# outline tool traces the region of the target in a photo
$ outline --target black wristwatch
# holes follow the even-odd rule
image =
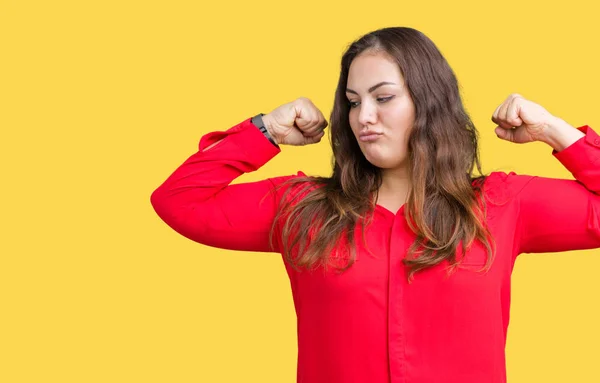
[[[264,134],[266,138],[268,138],[271,143],[277,147],[279,146],[277,144],[267,130],[262,119],[263,113],[260,113],[252,118],[251,120],[252,124],[253,124],[258,127],[260,131]]]

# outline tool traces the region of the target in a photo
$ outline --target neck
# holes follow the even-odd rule
[[[411,187],[411,182],[406,168],[399,168],[395,169],[382,169],[382,184],[378,192],[378,198],[377,203],[386,206],[390,206],[392,211],[398,208],[407,202],[408,194]]]

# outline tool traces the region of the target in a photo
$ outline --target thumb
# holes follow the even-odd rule
[[[512,142],[513,138],[513,133],[514,133],[513,129],[506,129],[502,128],[498,125],[495,130],[496,135],[501,139],[505,140],[510,141]]]
[[[324,136],[325,132],[323,131],[317,135],[313,136],[304,136],[305,138],[304,144],[306,145],[319,143],[321,139]]]

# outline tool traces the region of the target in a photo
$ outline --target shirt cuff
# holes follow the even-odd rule
[[[557,153],[556,149],[552,151],[552,155],[557,159],[575,176],[583,170],[595,165],[596,164],[600,165],[600,136],[590,127],[587,125],[576,128],[586,135],[566,148]]]
[[[223,142],[216,145],[215,148],[210,150],[213,155],[222,155],[233,160],[236,156],[233,152],[237,152],[238,155],[243,154],[243,161],[247,163],[253,170],[256,170],[266,163],[281,151],[280,147],[273,145],[255,125],[251,121],[251,116],[245,120],[225,131],[212,132],[203,136],[199,144],[200,151],[223,138]]]

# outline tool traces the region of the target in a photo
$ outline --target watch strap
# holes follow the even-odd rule
[[[251,120],[252,124],[253,124],[259,128],[259,129],[272,144],[278,147],[278,145],[277,144],[269,133],[265,126],[263,121],[262,116],[264,116],[264,113],[259,113],[258,115],[254,116]]]

